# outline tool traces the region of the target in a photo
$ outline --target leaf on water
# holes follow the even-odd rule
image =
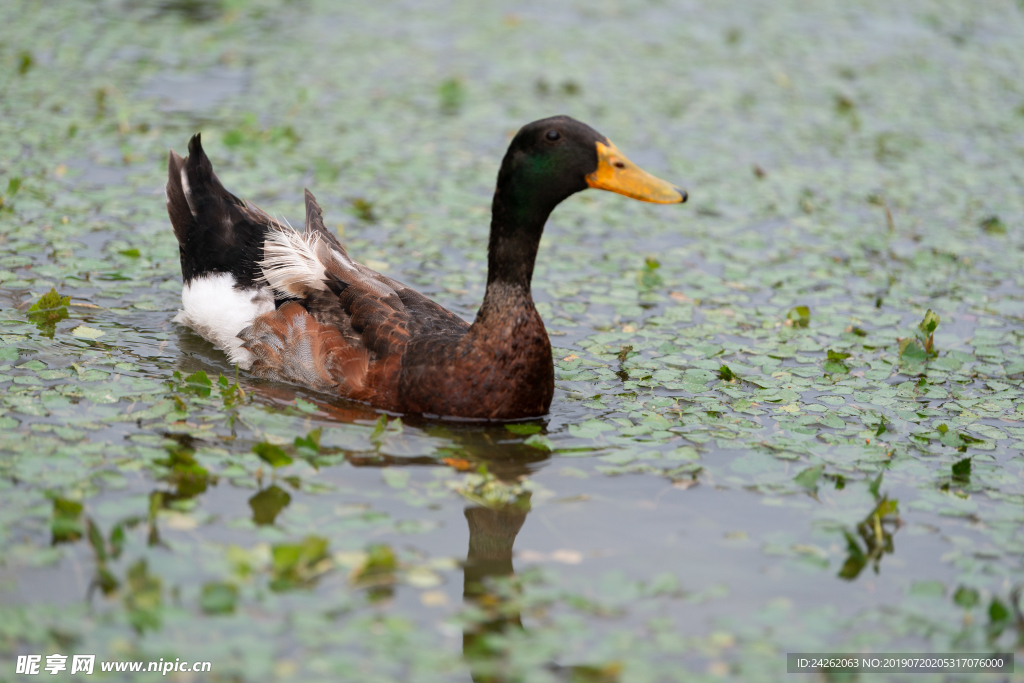
[[[378,419],[370,436],[371,442],[378,443],[381,438],[384,434],[388,425],[387,415],[381,415]]]
[[[290,504],[291,498],[289,494],[275,484],[253,495],[248,502],[251,509],[253,522],[259,526],[272,525],[281,511]]]
[[[34,64],[34,59],[32,53],[24,49],[23,51],[19,52],[17,60],[18,62],[18,71],[19,75],[23,76],[31,69]]]
[[[297,448],[301,448],[309,450],[316,454],[320,453],[320,445],[322,430],[321,428],[316,428],[308,433],[305,437],[296,437],[294,441],[294,446]]]
[[[849,372],[849,367],[842,361],[850,357],[851,353],[841,352],[837,352],[831,349],[827,351],[827,359],[823,366],[823,371],[827,374],[843,374]]]
[[[916,338],[899,340],[899,344],[901,363],[907,371],[913,374],[923,372],[925,363],[928,359],[936,356],[937,352],[934,348],[934,333],[940,323],[940,317],[929,309],[915,332]]]
[[[847,558],[838,575],[842,579],[849,581],[856,579],[865,566],[868,559],[853,534],[847,532],[843,532],[847,542]]]
[[[541,450],[548,451],[554,451],[554,443],[547,437],[540,434],[534,434],[523,441],[524,445]]]
[[[980,599],[979,593],[976,589],[960,586],[954,594],[953,599],[955,604],[966,609],[972,609],[979,603]]]
[[[824,465],[820,464],[806,469],[799,473],[794,479],[797,484],[807,489],[814,489],[824,470]]]
[[[252,451],[256,454],[263,460],[275,468],[291,464],[293,460],[281,447],[267,442],[263,442],[253,446]]]
[[[928,354],[923,345],[918,339],[910,338],[906,338],[899,341],[899,353],[902,365],[913,373],[923,371],[924,364],[928,359]]]
[[[988,234],[997,235],[1006,234],[1007,231],[1005,225],[998,216],[992,215],[982,220],[979,224],[982,230]]]
[[[92,546],[98,562],[102,564],[107,558],[107,549],[101,532],[97,525],[90,519],[86,519],[86,523],[88,532],[88,539],[91,546]]]
[[[925,337],[930,337],[935,332],[941,320],[939,316],[929,309],[928,309],[921,323],[919,323],[918,328]]]
[[[652,256],[646,256],[644,267],[637,273],[638,288],[648,290],[660,287],[663,283],[663,278],[657,271],[660,267],[660,262]]]
[[[69,317],[67,307],[70,303],[70,296],[60,296],[52,286],[51,290],[38,299],[27,311],[27,317],[32,322],[48,337],[52,338],[57,323]]]
[[[122,250],[118,252],[121,255],[131,258],[138,258],[141,256],[140,251],[136,248],[129,248],[131,249]]]
[[[238,589],[234,585],[222,582],[209,582],[203,585],[200,601],[201,609],[207,614],[229,614],[234,612],[237,603]]]
[[[995,623],[1008,621],[1010,613],[1007,607],[997,598],[993,598],[989,608],[989,617],[991,622]]]
[[[620,363],[624,363],[633,354],[633,345],[622,345],[617,355],[617,358]]]
[[[225,407],[230,407],[245,399],[245,393],[237,382],[232,386],[227,377],[221,374],[217,382]]]
[[[369,223],[374,223],[377,219],[373,211],[374,203],[361,197],[352,198],[350,202],[353,212],[359,219]]]
[[[912,583],[909,591],[910,595],[929,598],[940,598],[945,596],[945,586],[941,581],[935,580],[919,580]]]
[[[528,435],[535,434],[541,431],[543,427],[541,425],[520,423],[516,424],[506,424],[505,426],[506,430],[518,435]]]
[[[92,340],[98,339],[100,337],[105,336],[103,331],[85,326],[78,326],[71,331],[72,335],[83,339]]]
[[[964,483],[969,482],[972,468],[971,458],[965,458],[960,460],[952,465],[952,478],[955,482]]]
[[[398,566],[397,560],[394,552],[390,545],[384,544],[371,544],[367,549],[364,562],[353,571],[351,577],[357,583],[364,584],[376,584],[389,583],[394,581],[393,575]]]
[[[663,454],[663,458],[670,460],[682,460],[691,461],[700,459],[699,453],[695,447],[691,446],[681,446]]]
[[[811,312],[809,307],[801,305],[793,308],[787,313],[787,324],[793,327],[805,328],[808,327],[811,317]]]
[[[382,478],[389,487],[395,489],[401,489],[406,487],[410,478],[410,473],[408,470],[391,467],[382,470]]]
[[[62,498],[53,498],[53,517],[51,522],[52,544],[74,542],[81,538],[84,530],[80,519],[83,508],[82,503]]]
[[[328,540],[322,537],[309,535],[299,543],[274,545],[271,550],[273,580],[269,583],[271,589],[278,592],[310,585],[317,577],[330,569],[333,565],[327,553]]]
[[[186,377],[183,381],[184,386],[181,388],[185,391],[192,394],[204,397],[210,396],[213,384],[203,369],[196,372]]]
[[[124,599],[125,605],[129,613],[129,620],[137,632],[141,633],[147,630],[157,630],[160,626],[160,616],[162,609],[161,587],[162,583],[160,578],[148,572],[146,558],[141,558],[129,567],[127,574],[128,589]]]
[[[468,500],[480,506],[496,509],[513,506],[526,510],[530,509],[532,492],[525,487],[521,481],[505,482],[488,472],[485,466],[481,465],[477,473],[467,474],[462,482],[449,482],[448,485]]]
[[[209,483],[210,477],[209,472],[195,460],[194,451],[190,448],[176,444],[167,448],[168,457],[154,460],[155,463],[169,469],[168,474],[162,478],[177,486],[177,495],[181,498],[191,498],[205,491]]]
[[[880,472],[876,478],[869,483],[869,491],[876,500],[877,500],[880,494],[880,487],[884,476],[884,472]]]
[[[466,97],[466,90],[460,79],[456,78],[450,78],[445,80],[439,85],[438,90],[441,112],[447,115],[453,115],[457,113],[464,102]]]
[[[300,398],[296,398],[294,402],[296,407],[301,411],[305,413],[312,413],[318,411],[316,404],[304,400]]]
[[[723,364],[719,369],[718,373],[718,377],[722,380],[728,382],[732,382],[738,380],[739,378],[727,365]]]

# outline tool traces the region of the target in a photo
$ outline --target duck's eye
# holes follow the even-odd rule
[[[561,137],[560,133],[556,130],[549,130],[546,134],[546,139],[550,141],[557,141]]]

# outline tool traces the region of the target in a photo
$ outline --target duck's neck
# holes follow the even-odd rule
[[[491,230],[488,251],[488,275],[486,292],[477,320],[482,323],[494,315],[503,313],[526,302],[532,308],[531,282],[538,248],[546,221],[557,202],[538,202],[535,195],[530,202],[512,187],[499,185],[493,198]]]

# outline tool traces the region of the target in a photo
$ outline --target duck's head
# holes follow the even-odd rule
[[[548,211],[571,194],[589,188],[608,190],[642,201],[665,204],[683,203],[687,200],[687,191],[654,176],[640,168],[619,151],[608,139],[589,126],[568,116],[556,116],[532,122],[522,127],[511,142],[499,173],[498,184],[499,193],[507,193],[505,200],[519,205],[532,204],[534,208]]]
[[[644,171],[630,161],[604,136],[585,124],[566,116],[557,116],[528,123],[513,138],[500,169],[492,209],[491,235],[488,250],[488,294],[480,314],[489,309],[493,282],[513,283],[522,291],[528,292],[537,251],[546,220],[555,206],[574,193],[590,188],[612,191],[643,201],[675,205],[688,199],[685,191]]]

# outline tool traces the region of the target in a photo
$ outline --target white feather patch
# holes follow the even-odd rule
[[[251,325],[256,317],[276,309],[272,289],[267,287],[236,289],[234,276],[227,273],[211,273],[196,278],[182,289],[182,300],[183,308],[173,320],[191,328],[203,337],[228,354],[230,360],[246,370],[251,366],[252,357],[249,351],[241,347],[242,341],[237,335],[242,330]]]
[[[264,243],[264,260],[260,262],[264,280],[277,292],[283,295],[303,297],[310,289],[327,291],[325,268],[316,254],[320,238],[315,233],[305,236],[291,230],[271,230]]]

